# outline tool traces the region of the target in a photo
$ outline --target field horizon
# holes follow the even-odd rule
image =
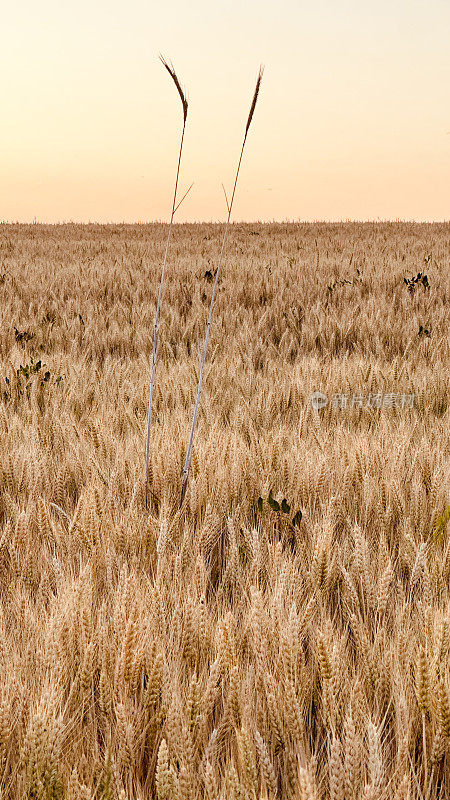
[[[318,225],[322,226],[374,225],[450,225],[450,219],[435,220],[417,219],[383,219],[379,218],[373,219],[362,219],[350,218],[352,219],[284,220],[275,219],[271,220],[244,220],[234,219],[230,220],[230,227],[255,225],[260,226],[305,226]],[[48,221],[30,220],[26,221],[0,220],[0,227],[61,227],[67,226],[92,227],[147,227],[157,225],[169,225],[169,221],[165,219],[153,219],[141,221],[103,221],[99,220],[79,221],[74,220]],[[190,220],[174,221],[174,227],[212,225],[225,225],[226,220]]]

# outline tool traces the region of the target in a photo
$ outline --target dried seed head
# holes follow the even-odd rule
[[[234,724],[238,730],[241,726],[241,711],[239,685],[239,672],[237,666],[233,666],[230,671],[229,700],[232,719]]]
[[[171,782],[168,747],[165,739],[162,739],[158,753],[155,779],[157,791],[158,800],[166,800],[170,797],[171,791]]]
[[[255,730],[255,741],[260,763],[260,769],[266,785],[272,796],[276,795],[277,789],[277,781],[275,771],[266,746],[264,741],[258,730]]]
[[[448,692],[443,682],[441,680],[438,685],[437,698],[438,696],[438,716],[441,730],[443,735],[448,739],[450,739],[450,701]]]
[[[445,755],[446,745],[446,740],[445,736],[441,730],[438,730],[434,738],[432,747],[431,751],[430,760],[431,764],[436,767]]]
[[[319,633],[318,641],[317,646],[317,653],[320,670],[322,678],[325,681],[330,680],[332,676],[332,668],[329,656],[329,652],[325,638],[322,633]]]
[[[383,770],[383,764],[380,737],[380,731],[370,719],[367,724],[368,754],[368,766],[370,785],[373,790],[378,789],[382,782]]]
[[[256,105],[259,93],[262,78],[264,69],[262,65],[259,70],[257,81],[250,110],[247,122],[245,133],[247,135],[252,119]]]
[[[415,682],[417,701],[420,709],[423,714],[425,714],[430,710],[431,704],[431,691],[429,669],[428,661],[426,653],[422,646],[419,650],[416,667]]]
[[[179,93],[183,108],[184,123],[186,122],[188,107],[188,102],[179,82],[178,78],[172,64],[169,65],[163,57],[164,56],[160,55],[161,62],[167,70],[171,76]]]
[[[345,796],[345,789],[344,776],[345,778],[344,768],[342,760],[342,750],[340,741],[337,737],[333,737],[330,748],[329,763],[329,780],[330,800],[344,800]]]
[[[241,730],[236,731],[238,746],[238,750],[241,763],[243,776],[246,787],[249,793],[256,793],[258,786],[256,767],[253,750],[251,746],[249,732],[244,726]]]
[[[316,800],[317,796],[315,784],[313,777],[309,768],[299,767],[298,777],[299,779],[300,796],[301,800]]]

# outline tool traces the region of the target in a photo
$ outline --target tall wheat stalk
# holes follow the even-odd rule
[[[247,121],[235,177],[230,203],[227,200],[228,215],[225,227],[219,259],[214,282],[207,321],[205,337],[199,377],[197,393],[192,422],[188,447],[183,470],[182,485],[180,503],[180,507],[182,506],[186,489],[189,473],[192,455],[193,442],[197,418],[202,385],[203,375],[207,352],[211,322],[213,309],[221,266],[228,232],[231,215],[239,173],[244,151],[248,133],[254,112],[259,93],[263,72],[263,67],[260,67],[253,97]]]
[[[153,393],[158,347],[158,326],[164,283],[165,271],[175,212],[188,192],[183,197],[180,203],[176,204],[180,167],[185,131],[188,107],[188,103],[173,66],[168,64],[161,55],[160,60],[169,73],[173,80],[177,89],[182,103],[183,111],[183,125],[179,149],[172,208],[160,280],[155,318],[153,335],[151,376],[149,392],[148,417],[145,465],[146,507],[148,503],[149,452],[150,447],[150,435]]]

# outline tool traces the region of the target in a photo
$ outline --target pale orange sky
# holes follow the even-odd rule
[[[0,67],[3,78],[0,133],[0,221],[143,221],[168,218],[182,116],[177,92],[157,58],[159,51],[172,60],[191,102],[181,172],[181,192],[194,180],[195,185],[177,215],[177,220],[223,220],[226,211],[221,184],[231,185],[259,64],[266,66],[259,102],[249,136],[233,213],[233,220],[394,219],[442,220],[450,218],[450,3],[446,0],[318,0],[310,2],[251,0],[214,3],[198,0],[157,3],[140,0],[80,0],[76,3],[62,0],[21,0],[3,5]]]

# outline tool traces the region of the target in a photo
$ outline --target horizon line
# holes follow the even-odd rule
[[[450,223],[450,219],[435,219],[393,218],[383,218],[378,217],[374,218],[293,219],[251,220],[238,220],[230,221],[230,225],[293,225],[332,224],[444,224]],[[32,220],[10,220],[4,219],[0,220],[0,226],[51,226],[55,227],[62,226],[100,226],[104,227],[123,226],[135,226],[168,225],[169,221],[165,219],[105,221],[93,220],[75,220],[71,219],[54,221],[40,220],[34,219]],[[190,225],[226,225],[226,220],[210,220],[188,220],[172,223],[177,226]]]

